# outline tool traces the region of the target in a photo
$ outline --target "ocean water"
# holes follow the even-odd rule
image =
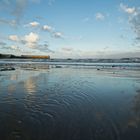
[[[107,68],[98,69],[90,67],[65,65],[65,66],[58,67],[50,65],[43,66],[38,64],[39,67],[35,68],[36,64],[16,65],[16,71],[1,71],[0,74],[0,139],[5,140],[139,140],[140,138],[140,71],[137,69],[125,69],[121,67],[106,69]]]

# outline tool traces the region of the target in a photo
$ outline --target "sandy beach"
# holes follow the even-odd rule
[[[135,135],[135,140],[139,140],[140,134],[139,135],[140,125],[140,112],[139,108],[140,102],[140,71],[136,69],[133,70],[121,68],[101,68],[98,70],[99,67],[91,67],[64,65],[57,65],[27,64],[22,64],[1,64],[1,68],[16,68],[13,70],[0,71],[0,124],[0,135],[2,139],[18,139],[29,140],[27,139],[36,140],[34,139],[43,140],[59,140],[57,139],[66,140],[82,140],[89,139],[87,140],[97,139],[104,140],[106,137],[109,140],[132,140]]]

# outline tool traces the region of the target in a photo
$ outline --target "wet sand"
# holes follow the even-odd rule
[[[122,140],[139,140],[140,138],[140,71],[136,69],[133,70],[120,68],[100,68],[98,71],[97,67],[91,68],[92,67],[62,66],[56,67],[56,65],[26,64],[25,65],[21,64],[8,64],[7,67],[13,67],[16,69],[12,71],[0,71],[0,139],[7,140],[64,140]],[[4,63],[1,68],[5,67]]]

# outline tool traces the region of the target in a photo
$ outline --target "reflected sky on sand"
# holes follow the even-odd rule
[[[5,139],[9,140],[13,139],[34,140],[84,140],[133,140],[139,140],[140,136],[139,132],[140,130],[140,72],[136,71],[118,70],[114,72],[114,71],[90,69],[67,67],[69,68],[52,68],[44,70],[34,70],[18,69],[14,71],[0,73],[0,139]]]

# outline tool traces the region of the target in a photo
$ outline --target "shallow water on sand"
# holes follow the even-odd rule
[[[139,140],[140,138],[140,71],[115,70],[102,70],[98,71],[95,69],[90,69],[67,67],[69,68],[55,68],[34,70],[18,69],[15,71],[6,71],[0,72],[0,139],[7,140]]]

